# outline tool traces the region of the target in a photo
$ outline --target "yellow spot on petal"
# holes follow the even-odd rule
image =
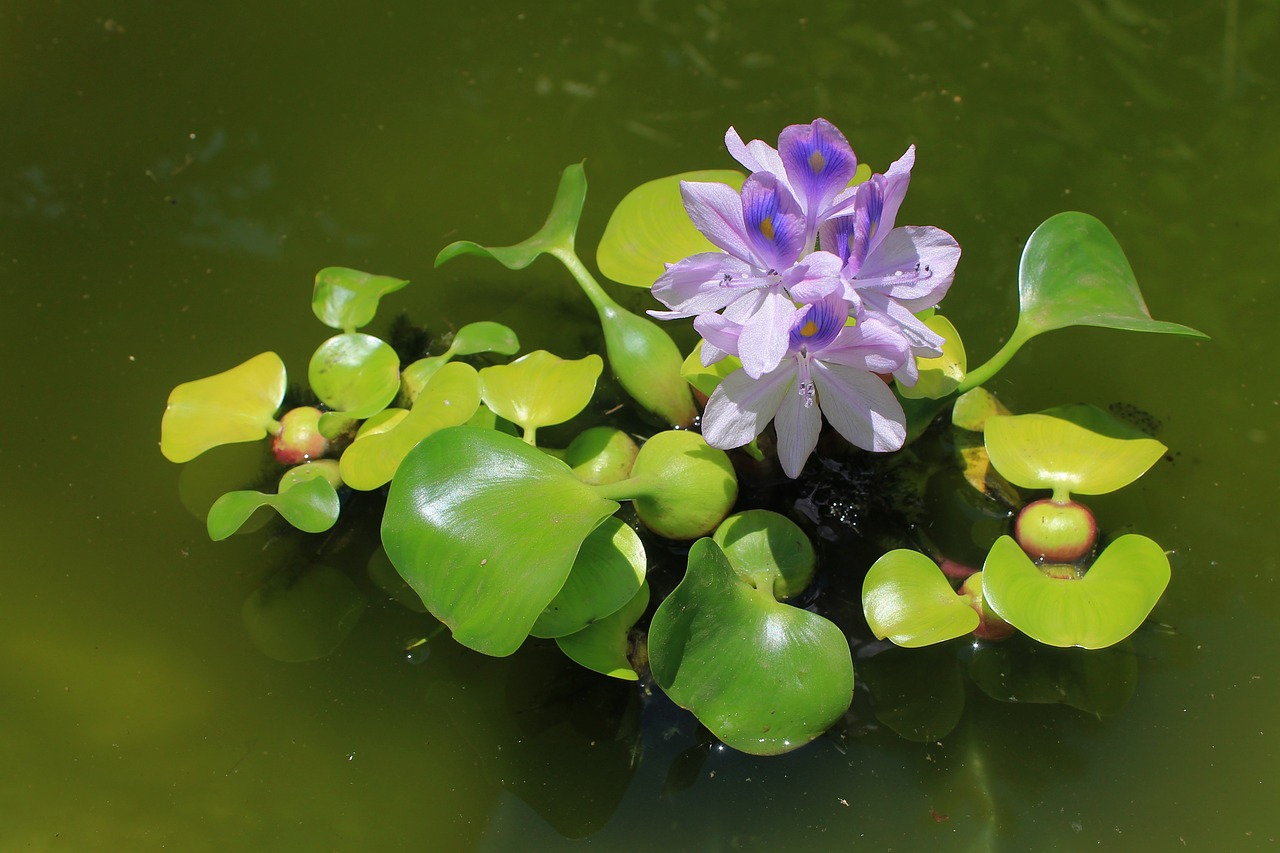
[[[816,174],[821,172],[825,165],[825,157],[820,150],[815,150],[809,155],[808,162],[812,172]]]
[[[814,321],[809,320],[800,329],[800,335],[807,338],[815,335],[818,331],[818,326]]]
[[[771,217],[766,217],[760,222],[759,229],[761,233],[766,239],[770,241],[774,240],[775,232]]]

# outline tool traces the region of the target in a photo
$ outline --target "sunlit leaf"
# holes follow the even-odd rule
[[[1017,486],[1030,489],[1054,489],[1056,496],[1064,492],[1091,495],[1108,493],[1131,483],[1148,470],[1168,450],[1164,444],[1120,422],[1102,410],[1092,406],[1072,405],[1049,410],[1044,413],[987,417],[985,424],[985,446],[991,462],[999,473]]]
[[[944,339],[941,357],[917,358],[919,374],[916,384],[909,386],[898,385],[900,394],[907,399],[940,399],[954,392],[965,375],[967,368],[967,359],[963,343],[953,324],[944,315],[934,314],[924,320],[925,325]]]
[[[1004,535],[992,546],[984,566],[984,593],[987,605],[1018,630],[1047,645],[1095,649],[1113,645],[1131,634],[1149,614],[1168,584],[1170,573],[1169,561],[1160,546],[1145,536],[1127,534],[1110,543],[1081,579],[1059,579],[1043,574],[1012,538]]]
[[[637,681],[640,675],[632,668],[628,655],[630,646],[629,633],[647,609],[650,598],[649,585],[645,582],[626,605],[608,616],[596,621],[577,633],[557,638],[556,643],[566,656],[585,668],[622,680]]]
[[[313,312],[326,325],[348,333],[369,323],[375,315],[381,297],[404,287],[409,281],[381,275],[376,275],[341,267],[328,267],[317,273],[313,290],[312,304]]]
[[[554,248],[572,247],[586,194],[586,179],[583,167],[580,163],[566,167],[563,171],[550,214],[541,229],[531,237],[515,245],[500,247],[485,247],[471,241],[457,241],[447,246],[438,253],[435,262],[436,267],[460,255],[471,254],[493,259],[510,269],[517,270],[528,266],[537,256]]]
[[[506,364],[487,367],[480,371],[481,395],[486,406],[500,416],[522,427],[527,433],[540,427],[565,422],[581,412],[590,401],[603,368],[603,360],[593,353],[579,360],[566,360],[540,349]]]
[[[1007,415],[1012,413],[996,396],[982,387],[976,387],[958,396],[952,408],[952,422],[954,426],[966,430],[980,433],[984,430],[986,419],[994,415]]]
[[[664,271],[666,263],[674,263],[693,254],[718,250],[693,225],[683,205],[679,185],[681,181],[724,183],[739,191],[746,177],[737,170],[704,170],[683,173],[649,181],[630,191],[615,208],[607,224],[597,252],[597,265],[603,275],[619,283],[649,288]]]
[[[1180,324],[1154,320],[1149,313],[1125,254],[1107,227],[1095,217],[1079,212],[1064,212],[1051,217],[1035,230],[1025,246],[1019,269],[1020,316],[1013,337],[1024,340],[1047,331],[1074,325],[1083,325],[1140,331],[1166,333],[1205,338],[1204,333]]]
[[[323,474],[285,486],[283,491],[273,495],[251,490],[241,490],[227,493],[218,499],[210,509],[206,522],[210,538],[217,542],[233,534],[262,506],[271,506],[290,524],[303,532],[316,533],[328,530],[336,521],[340,511],[340,503],[335,489]]]
[[[393,414],[370,419],[374,426],[363,428],[339,460],[342,479],[355,490],[367,491],[381,487],[391,480],[398,466],[414,446],[424,438],[437,430],[466,423],[476,412],[480,403],[480,385],[477,373],[470,365],[458,362],[448,364],[435,374],[420,394],[411,411],[391,410]]]
[[[869,626],[878,638],[888,638],[897,645],[912,648],[943,642],[971,632],[978,627],[979,617],[966,600],[954,591],[936,563],[924,554],[908,549],[896,549],[885,554],[874,563],[864,579],[862,594],[863,609]]]
[[[686,577],[659,606],[649,629],[650,664],[656,681],[675,703],[689,710],[728,746],[756,755],[776,754],[798,748],[822,733],[844,714],[852,701],[853,669],[848,643],[840,629],[821,616],[776,601],[771,591],[754,588],[739,577],[716,544],[704,538],[691,547]]]
[[[292,663],[324,658],[338,648],[354,627],[367,604],[367,598],[346,575],[334,568],[322,565],[309,568],[298,577],[288,573],[280,573],[250,595],[242,607],[242,619],[249,638],[262,653],[275,660]]]
[[[790,598],[804,591],[812,579],[816,564],[816,556],[811,542],[797,524],[774,511],[756,509],[730,515],[716,528],[713,539],[721,548],[729,562],[743,579],[755,586],[770,590],[778,600]]]
[[[480,353],[493,352],[510,356],[519,350],[520,344],[515,332],[507,326],[492,321],[480,321],[465,325],[457,331],[449,350],[454,355],[471,355]]]
[[[532,636],[546,638],[562,637],[574,633],[611,614],[630,601],[644,581],[647,565],[644,547],[634,530],[617,518],[607,518],[584,540],[565,584],[538,618],[530,632]]]
[[[682,364],[681,376],[708,399],[723,379],[741,367],[741,361],[731,354],[707,367],[702,364],[701,353],[704,342],[700,339]]]
[[[382,525],[382,540],[392,562],[434,615],[449,626],[458,642],[489,655],[502,656],[513,653],[566,581],[583,540],[619,506],[576,478],[564,463],[511,436],[491,430],[462,426],[440,430],[426,437],[405,457],[392,481]]]
[[[603,425],[590,428],[577,435],[565,450],[562,458],[584,482],[596,485],[618,482],[630,476],[639,448],[630,435],[619,429]]]
[[[391,346],[378,338],[361,333],[336,335],[324,342],[314,353],[309,365],[308,377],[312,390],[327,407],[352,419],[363,419],[379,412],[393,401],[400,388],[399,359]]]
[[[645,442],[637,455],[630,478],[614,485],[613,496],[624,494],[632,499],[635,510],[646,527],[664,537],[677,540],[692,540],[712,533],[732,508],[739,492],[736,474],[728,455],[722,450],[710,447],[700,434],[684,430],[669,430],[658,433]]]
[[[286,373],[284,364],[276,353],[266,352],[222,373],[181,384],[171,391],[161,425],[161,451],[168,460],[179,463],[189,461],[209,449],[222,444],[260,440],[277,427],[273,417],[280,406],[286,389]]]

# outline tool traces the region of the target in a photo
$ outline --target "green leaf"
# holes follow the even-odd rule
[[[210,509],[206,522],[209,535],[212,540],[219,541],[235,533],[260,506],[271,506],[291,525],[304,532],[317,533],[330,529],[337,520],[340,510],[340,503],[334,488],[324,475],[317,475],[284,487],[286,490],[274,495],[251,490],[229,492],[218,499]]]
[[[428,435],[405,457],[392,481],[382,525],[382,540],[392,562],[434,615],[450,627],[457,641],[485,654],[504,656],[514,652],[566,581],[583,540],[619,506],[577,479],[566,465],[514,437],[495,431],[458,425]]]
[[[1112,542],[1080,579],[1059,579],[1044,574],[1011,537],[1001,536],[991,548],[983,569],[983,589],[987,606],[1028,636],[1048,645],[1064,647],[1073,646],[1095,649],[1113,645],[1131,634],[1149,614],[1170,581],[1169,561],[1157,543],[1143,536],[1128,533]]]
[[[741,362],[737,357],[729,355],[709,366],[703,366],[701,359],[701,352],[704,341],[700,339],[688,356],[684,359],[681,369],[681,376],[708,399],[724,378],[741,367]]]
[[[628,655],[630,647],[629,633],[647,609],[650,598],[649,586],[645,581],[628,603],[610,615],[594,622],[579,632],[556,639],[556,643],[564,654],[583,667],[618,679],[634,681],[639,679],[638,673],[632,668]]]
[[[172,462],[187,462],[213,447],[230,443],[260,440],[279,427],[272,417],[280,407],[286,388],[286,370],[279,356],[272,352],[265,352],[221,373],[178,385],[171,393],[162,419],[160,444],[163,455]]]
[[[615,612],[633,598],[645,578],[647,563],[644,547],[633,529],[616,518],[607,518],[584,540],[565,584],[547,606],[530,631],[530,635],[542,638],[557,638],[572,634]]]
[[[683,173],[649,181],[630,191],[613,211],[597,250],[597,265],[603,275],[619,283],[649,288],[664,271],[666,263],[674,263],[696,253],[718,251],[693,225],[683,205],[679,185],[681,181],[724,183],[739,191],[746,177],[737,170],[704,170]]]
[[[539,427],[561,423],[570,419],[582,411],[590,401],[603,368],[603,360],[594,353],[578,360],[566,360],[540,349],[506,364],[487,367],[479,372],[482,398],[486,406],[498,415],[522,427],[526,432],[526,439],[530,439]]]
[[[879,639],[887,638],[897,645],[912,648],[943,642],[971,632],[978,627],[979,617],[964,598],[955,592],[935,562],[923,554],[907,549],[896,549],[885,554],[875,562],[865,577],[862,592],[863,609],[869,626]]]
[[[375,315],[381,297],[404,287],[409,281],[381,275],[376,275],[341,267],[328,267],[320,271],[316,276],[312,300],[313,313],[326,325],[348,333],[369,323]]]
[[[1056,499],[1065,500],[1065,492],[1090,495],[1109,493],[1131,483],[1147,471],[1168,450],[1165,445],[1118,421],[1102,410],[1089,405],[1072,405],[1054,408],[1038,414],[992,416],[985,419],[985,446],[991,463],[1002,476],[1021,488],[1054,490]]]
[[[914,386],[904,386],[898,383],[899,394],[908,399],[941,399],[953,393],[964,378],[967,367],[967,359],[963,343],[953,324],[945,316],[934,314],[923,320],[926,326],[944,338],[942,356],[930,358],[917,358],[919,377]]]
[[[716,529],[713,538],[733,567],[743,579],[754,586],[768,590],[779,600],[795,597],[807,588],[815,572],[816,556],[810,540],[796,524],[786,517],[775,512],[757,509],[734,514],[725,519]]]
[[[598,485],[620,482],[630,476],[639,450],[634,440],[625,432],[613,427],[601,425],[587,429],[577,435],[564,451],[563,459],[580,479],[589,484]]]
[[[852,700],[853,668],[848,644],[841,630],[822,616],[775,601],[772,592],[755,588],[740,578],[714,541],[703,538],[691,547],[686,577],[658,607],[649,631],[650,662],[654,678],[675,703],[689,710],[725,744],[749,754],[772,755],[796,749],[823,733],[847,710]]]
[[[512,355],[519,350],[520,344],[515,332],[507,326],[492,321],[480,321],[465,325],[458,330],[449,349],[450,354],[463,356],[489,352],[494,352],[505,355]]]
[[[324,342],[314,353],[309,365],[308,377],[312,390],[327,407],[352,419],[367,418],[388,406],[395,398],[400,386],[399,359],[391,346],[378,338],[361,333],[349,333],[335,336]]]
[[[460,255],[471,254],[494,259],[513,271],[525,268],[539,255],[557,248],[572,248],[586,193],[586,181],[584,168],[580,163],[566,167],[563,171],[550,214],[541,229],[531,237],[515,245],[500,247],[486,247],[470,241],[457,241],[447,246],[438,253],[435,262],[436,267]]]
[[[448,364],[435,374],[419,395],[411,411],[387,410],[393,414],[372,418],[343,454],[339,463],[343,481],[355,489],[367,491],[378,488],[389,482],[404,458],[422,439],[436,431],[465,423],[476,413],[480,404],[480,382],[476,371],[469,365],[460,362]]]
[[[677,540],[692,540],[712,533],[731,510],[738,494],[736,474],[728,455],[722,450],[710,447],[699,434],[685,430],[667,430],[652,436],[641,448],[633,465],[631,478],[607,487],[612,497],[623,495],[632,499],[635,510],[646,527],[664,537]]]
[[[1154,320],[1149,313],[1125,254],[1107,227],[1095,217],[1079,212],[1063,212],[1049,218],[1034,231],[1024,248],[1019,269],[1020,314],[1013,338],[1025,340],[1047,331],[1075,325],[1082,325],[1208,338],[1201,332],[1180,324]]]

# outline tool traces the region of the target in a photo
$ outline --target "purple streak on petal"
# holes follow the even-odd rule
[[[754,140],[748,144],[744,144],[736,130],[731,126],[726,133],[725,144],[730,154],[751,172],[763,171],[774,174],[785,180],[785,168],[777,151],[761,140]]]
[[[691,316],[721,309],[741,295],[733,283],[735,279],[741,281],[750,275],[751,267],[739,260],[721,252],[707,252],[693,255],[667,267],[651,288],[653,296],[669,308],[671,312],[661,312],[662,318]]]
[[[717,387],[709,400],[702,419],[702,435],[709,445],[723,449],[739,447],[755,439],[774,416],[783,400],[793,390],[795,377],[794,362],[788,362],[769,375],[752,380],[742,369],[730,373]]]
[[[742,217],[742,204],[739,195],[729,185],[711,182],[696,182],[680,181],[680,187],[685,209],[696,228],[714,245],[733,256],[750,263],[756,260],[750,248]]]
[[[779,405],[775,419],[775,428],[777,436],[777,452],[780,463],[787,476],[794,479],[800,475],[808,458],[816,446],[821,430],[822,419],[818,405],[814,404],[812,395],[805,396],[798,388],[793,387]]]
[[[856,156],[842,133],[829,121],[820,118],[807,125],[792,125],[783,130],[779,138],[778,152],[786,170],[787,178],[806,216],[806,233],[811,240],[816,234],[818,223],[835,197],[845,188],[857,169]]]
[[[878,376],[840,364],[825,364],[814,361],[813,376],[823,413],[831,424],[846,440],[863,449],[878,452],[898,450],[904,443],[906,434],[904,413],[894,394]]]
[[[758,311],[744,324],[739,340],[739,357],[748,376],[758,378],[775,369],[787,351],[790,330],[796,313],[795,305],[785,295],[775,291],[766,294]]]
[[[806,356],[810,354],[817,355],[833,344],[844,328],[848,315],[848,304],[839,293],[834,293],[821,300],[801,306],[793,322],[789,336],[789,347],[791,352]]]
[[[773,174],[757,172],[748,177],[741,190],[741,207],[746,236],[762,269],[780,272],[794,264],[806,248],[803,213],[791,194]]]

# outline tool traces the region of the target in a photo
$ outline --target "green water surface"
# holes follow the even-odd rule
[[[1280,4],[1276,0],[905,3],[562,2],[171,3],[8,0],[0,9],[0,396],[6,416],[0,452],[0,851],[638,850],[1237,851],[1280,844],[1280,607],[1274,511],[1280,442],[1275,230],[1280,219]],[[561,167],[586,158],[591,187],[580,247],[593,247],[611,207],[631,185],[677,171],[734,166],[720,142],[731,124],[750,140],[821,115],[833,120],[877,171],[916,143],[917,165],[899,223],[939,225],[957,237],[965,252],[946,306],[976,363],[997,348],[1016,318],[1015,271],[1023,240],[1049,214],[1077,208],[1106,221],[1128,253],[1154,316],[1206,330],[1211,342],[1095,330],[1059,331],[1033,342],[990,387],[1021,412],[1067,402],[1122,403],[1154,417],[1172,456],[1131,488],[1093,503],[1104,528],[1145,532],[1172,552],[1173,580],[1152,621],[1128,645],[1140,671],[1132,699],[1105,719],[1061,705],[995,702],[970,688],[962,723],[940,743],[906,741],[865,714],[799,752],[771,759],[698,748],[693,719],[626,686],[566,670],[541,646],[497,662],[441,642],[417,665],[403,651],[428,623],[369,585],[360,565],[340,564],[371,600],[345,644],[321,661],[287,664],[264,655],[246,633],[241,606],[275,571],[310,560],[309,545],[265,531],[213,544],[180,499],[180,471],[158,453],[159,419],[170,388],[274,348],[298,378],[325,331],[307,308],[312,277],[321,266],[346,265],[414,280],[390,302],[437,330],[490,318],[518,327],[526,351],[546,346],[569,358],[602,348],[589,306],[550,260],[517,274],[468,258],[433,271],[434,253],[455,238],[512,243],[541,223]],[[348,556],[373,547],[355,534],[325,552]],[[615,289],[630,306],[652,307],[645,292]]]

